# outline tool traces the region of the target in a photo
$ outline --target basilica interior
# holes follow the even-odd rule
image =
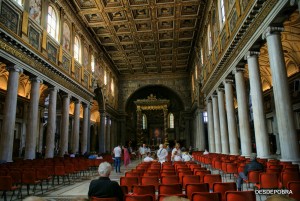
[[[221,158],[240,157],[249,158],[254,152],[260,160],[275,160],[292,165],[300,164],[300,0],[0,0],[0,163],[27,163],[31,161],[56,159],[72,154],[82,158],[96,152],[107,158],[117,145],[124,145],[136,150],[144,143],[155,153],[160,143],[171,149],[176,143],[193,154],[195,163],[208,166],[217,174],[217,167],[202,158],[203,151],[207,150],[211,157]],[[71,193],[66,195],[63,186],[48,192],[48,199],[66,200],[79,196],[87,197],[87,189],[93,174],[82,180],[78,189],[67,187]],[[133,170],[142,161],[134,161],[130,166]],[[113,174],[113,178],[118,181],[122,175]]]

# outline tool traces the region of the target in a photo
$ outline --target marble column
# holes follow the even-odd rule
[[[215,150],[215,145],[214,128],[214,122],[213,113],[212,100],[210,99],[208,99],[207,106],[208,123],[208,128],[209,144],[209,152],[214,153],[215,153],[216,149]]]
[[[205,136],[204,121],[203,112],[199,111],[198,110],[197,120],[198,130],[197,128],[198,132],[197,135],[198,147],[197,147],[200,151],[205,150],[206,146],[205,140]]]
[[[13,144],[14,136],[15,122],[16,116],[17,98],[18,94],[19,74],[22,73],[22,69],[20,67],[16,66],[10,66],[12,67],[7,67],[8,72],[9,71],[7,87],[3,115],[4,113],[3,119],[3,123],[0,141],[0,159],[11,163],[12,159]]]
[[[37,137],[37,133],[39,133],[38,128],[38,124],[39,120],[38,116],[39,110],[38,111],[39,101],[40,85],[42,82],[42,80],[36,77],[30,79],[31,81],[31,86],[30,99],[28,115],[27,123],[28,121],[27,128],[26,136],[25,151],[25,159],[34,159],[35,157],[36,151]]]
[[[106,152],[107,150],[110,154],[111,150],[110,144],[111,142],[111,129],[110,118],[108,115],[106,118]]]
[[[88,134],[90,117],[90,105],[88,104],[83,104],[83,120],[82,135],[82,139],[80,140],[81,142],[81,151],[83,155],[86,151],[87,153],[88,138]]]
[[[103,110],[98,111],[100,112],[100,125],[99,142],[99,152],[101,153],[105,153],[106,147],[105,140],[106,142],[105,131],[105,124],[106,112]]]
[[[52,87],[48,89],[49,91],[49,96],[48,115],[47,130],[46,143],[46,147],[45,158],[53,158],[54,156],[55,141],[56,125],[56,116],[57,94],[58,90],[56,87]]]
[[[111,122],[111,138],[110,145],[111,149],[115,148],[113,147],[116,146],[116,139],[117,135],[116,137],[115,126],[115,121],[112,117]]]
[[[287,74],[285,62],[281,40],[281,36],[280,32],[284,29],[280,27],[268,27],[263,36],[267,41],[268,50],[270,65],[272,73],[273,92],[274,94],[275,106],[279,133],[281,150],[281,161],[300,161],[300,154],[299,143],[297,137],[293,115],[292,105],[291,104]]]
[[[213,95],[212,101],[213,113],[214,129],[215,143],[215,147],[216,153],[222,153],[221,141],[220,130],[219,112],[218,105],[218,97],[217,95]]]
[[[220,128],[221,140],[222,150],[222,154],[229,154],[229,146],[228,131],[226,115],[225,106],[225,99],[224,88],[219,88],[217,94],[218,92],[218,103],[220,122]]]
[[[229,79],[225,80],[225,92],[227,117],[228,127],[229,140],[230,154],[233,155],[238,155],[239,153],[239,145],[238,141],[237,128],[235,114],[234,102],[233,89],[233,80],[227,80]]]
[[[81,102],[78,100],[77,99],[74,103],[75,107],[74,108],[74,119],[72,141],[72,152],[75,153],[79,152],[79,139],[80,123],[80,108]]]
[[[241,148],[241,152],[242,156],[250,157],[248,156],[250,156],[252,152],[251,143],[250,126],[249,121],[249,115],[248,108],[249,106],[246,94],[246,88],[244,78],[244,69],[242,68],[237,68],[235,72],[236,88],[238,107],[238,113],[240,133]]]
[[[258,58],[259,52],[257,52],[249,51],[245,56],[246,61],[247,59],[249,76],[250,86],[251,92],[250,90],[253,112],[254,124],[256,144],[257,153],[257,157],[260,158],[268,158],[270,154],[270,150],[269,137],[267,132],[266,121],[264,110],[263,101],[263,94],[261,82],[260,68],[259,67]]]
[[[41,154],[43,151],[43,146],[44,130],[44,123],[45,125],[44,118],[44,109],[41,109],[40,112],[40,116],[39,131],[39,145],[38,150]]]
[[[168,109],[166,108],[163,109],[164,121],[164,135],[165,139],[164,144],[167,146],[169,144],[168,139],[168,135],[167,131],[168,125]],[[174,118],[175,120],[175,117]]]
[[[62,109],[61,126],[61,130],[59,155],[62,156],[64,156],[65,152],[68,152],[69,128],[69,116],[70,104],[70,100],[71,96],[67,94],[63,94],[65,95],[62,95]]]

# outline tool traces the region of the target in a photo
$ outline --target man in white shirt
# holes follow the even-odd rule
[[[182,153],[182,160],[186,162],[188,161],[192,161],[193,160],[192,156],[187,152],[183,152],[185,153]]]
[[[121,159],[122,151],[120,145],[118,145],[118,146],[114,148],[113,152],[115,157],[115,165],[116,173],[121,173],[120,171]]]
[[[166,149],[164,148],[163,144],[160,144],[159,148],[160,148],[157,152],[158,161],[161,163],[165,162],[168,155],[168,153]]]
[[[145,157],[143,161],[146,162],[150,162],[155,160],[152,158],[150,153],[148,153],[146,157]]]
[[[206,148],[205,151],[204,150],[203,155],[208,155],[209,153]]]
[[[144,159],[146,155],[148,150],[145,144],[143,144],[143,146],[139,148],[139,152],[142,158],[143,159]]]
[[[178,143],[176,143],[175,147],[172,151],[172,153],[171,157],[172,161],[180,161],[182,160],[181,155],[180,144]]]

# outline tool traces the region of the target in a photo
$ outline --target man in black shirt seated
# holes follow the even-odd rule
[[[237,186],[239,191],[241,191],[241,187],[243,183],[243,180],[247,180],[248,179],[247,175],[248,177],[248,172],[251,171],[257,171],[261,170],[262,171],[264,170],[264,166],[256,160],[256,155],[254,154],[252,154],[250,160],[251,158],[251,162],[245,166],[245,167],[243,172],[239,172],[239,175],[237,179]]]
[[[99,165],[98,172],[100,176],[98,180],[92,180],[90,184],[88,194],[89,198],[93,197],[104,198],[116,197],[119,201],[123,201],[123,197],[124,197],[122,190],[118,183],[109,179],[109,176],[112,170],[112,166],[107,162],[103,162]]]

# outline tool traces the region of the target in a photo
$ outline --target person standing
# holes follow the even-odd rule
[[[126,170],[127,168],[127,167],[130,162],[130,154],[127,147],[125,146],[121,147],[123,148],[124,154],[124,164]]]
[[[160,148],[157,152],[158,161],[161,163],[165,162],[167,158],[168,154],[167,150],[165,149],[163,144],[160,144],[159,148]]]
[[[121,173],[120,171],[121,159],[122,151],[120,145],[118,145],[118,146],[114,148],[113,152],[115,156],[115,165],[116,173]]]
[[[91,182],[89,187],[88,196],[90,199],[91,197],[106,198],[117,197],[119,201],[123,201],[123,199],[124,195],[122,190],[118,183],[115,181],[111,181],[109,178],[110,174],[112,170],[112,166],[107,162],[103,162],[99,165],[98,172],[100,176],[99,179],[93,180]]]
[[[148,150],[145,144],[143,144],[143,146],[139,148],[139,152],[141,156],[142,160],[143,159],[146,157],[147,151]]]
[[[180,144],[178,143],[176,143],[175,147],[172,151],[172,155],[171,156],[172,161],[182,161],[181,154]]]

